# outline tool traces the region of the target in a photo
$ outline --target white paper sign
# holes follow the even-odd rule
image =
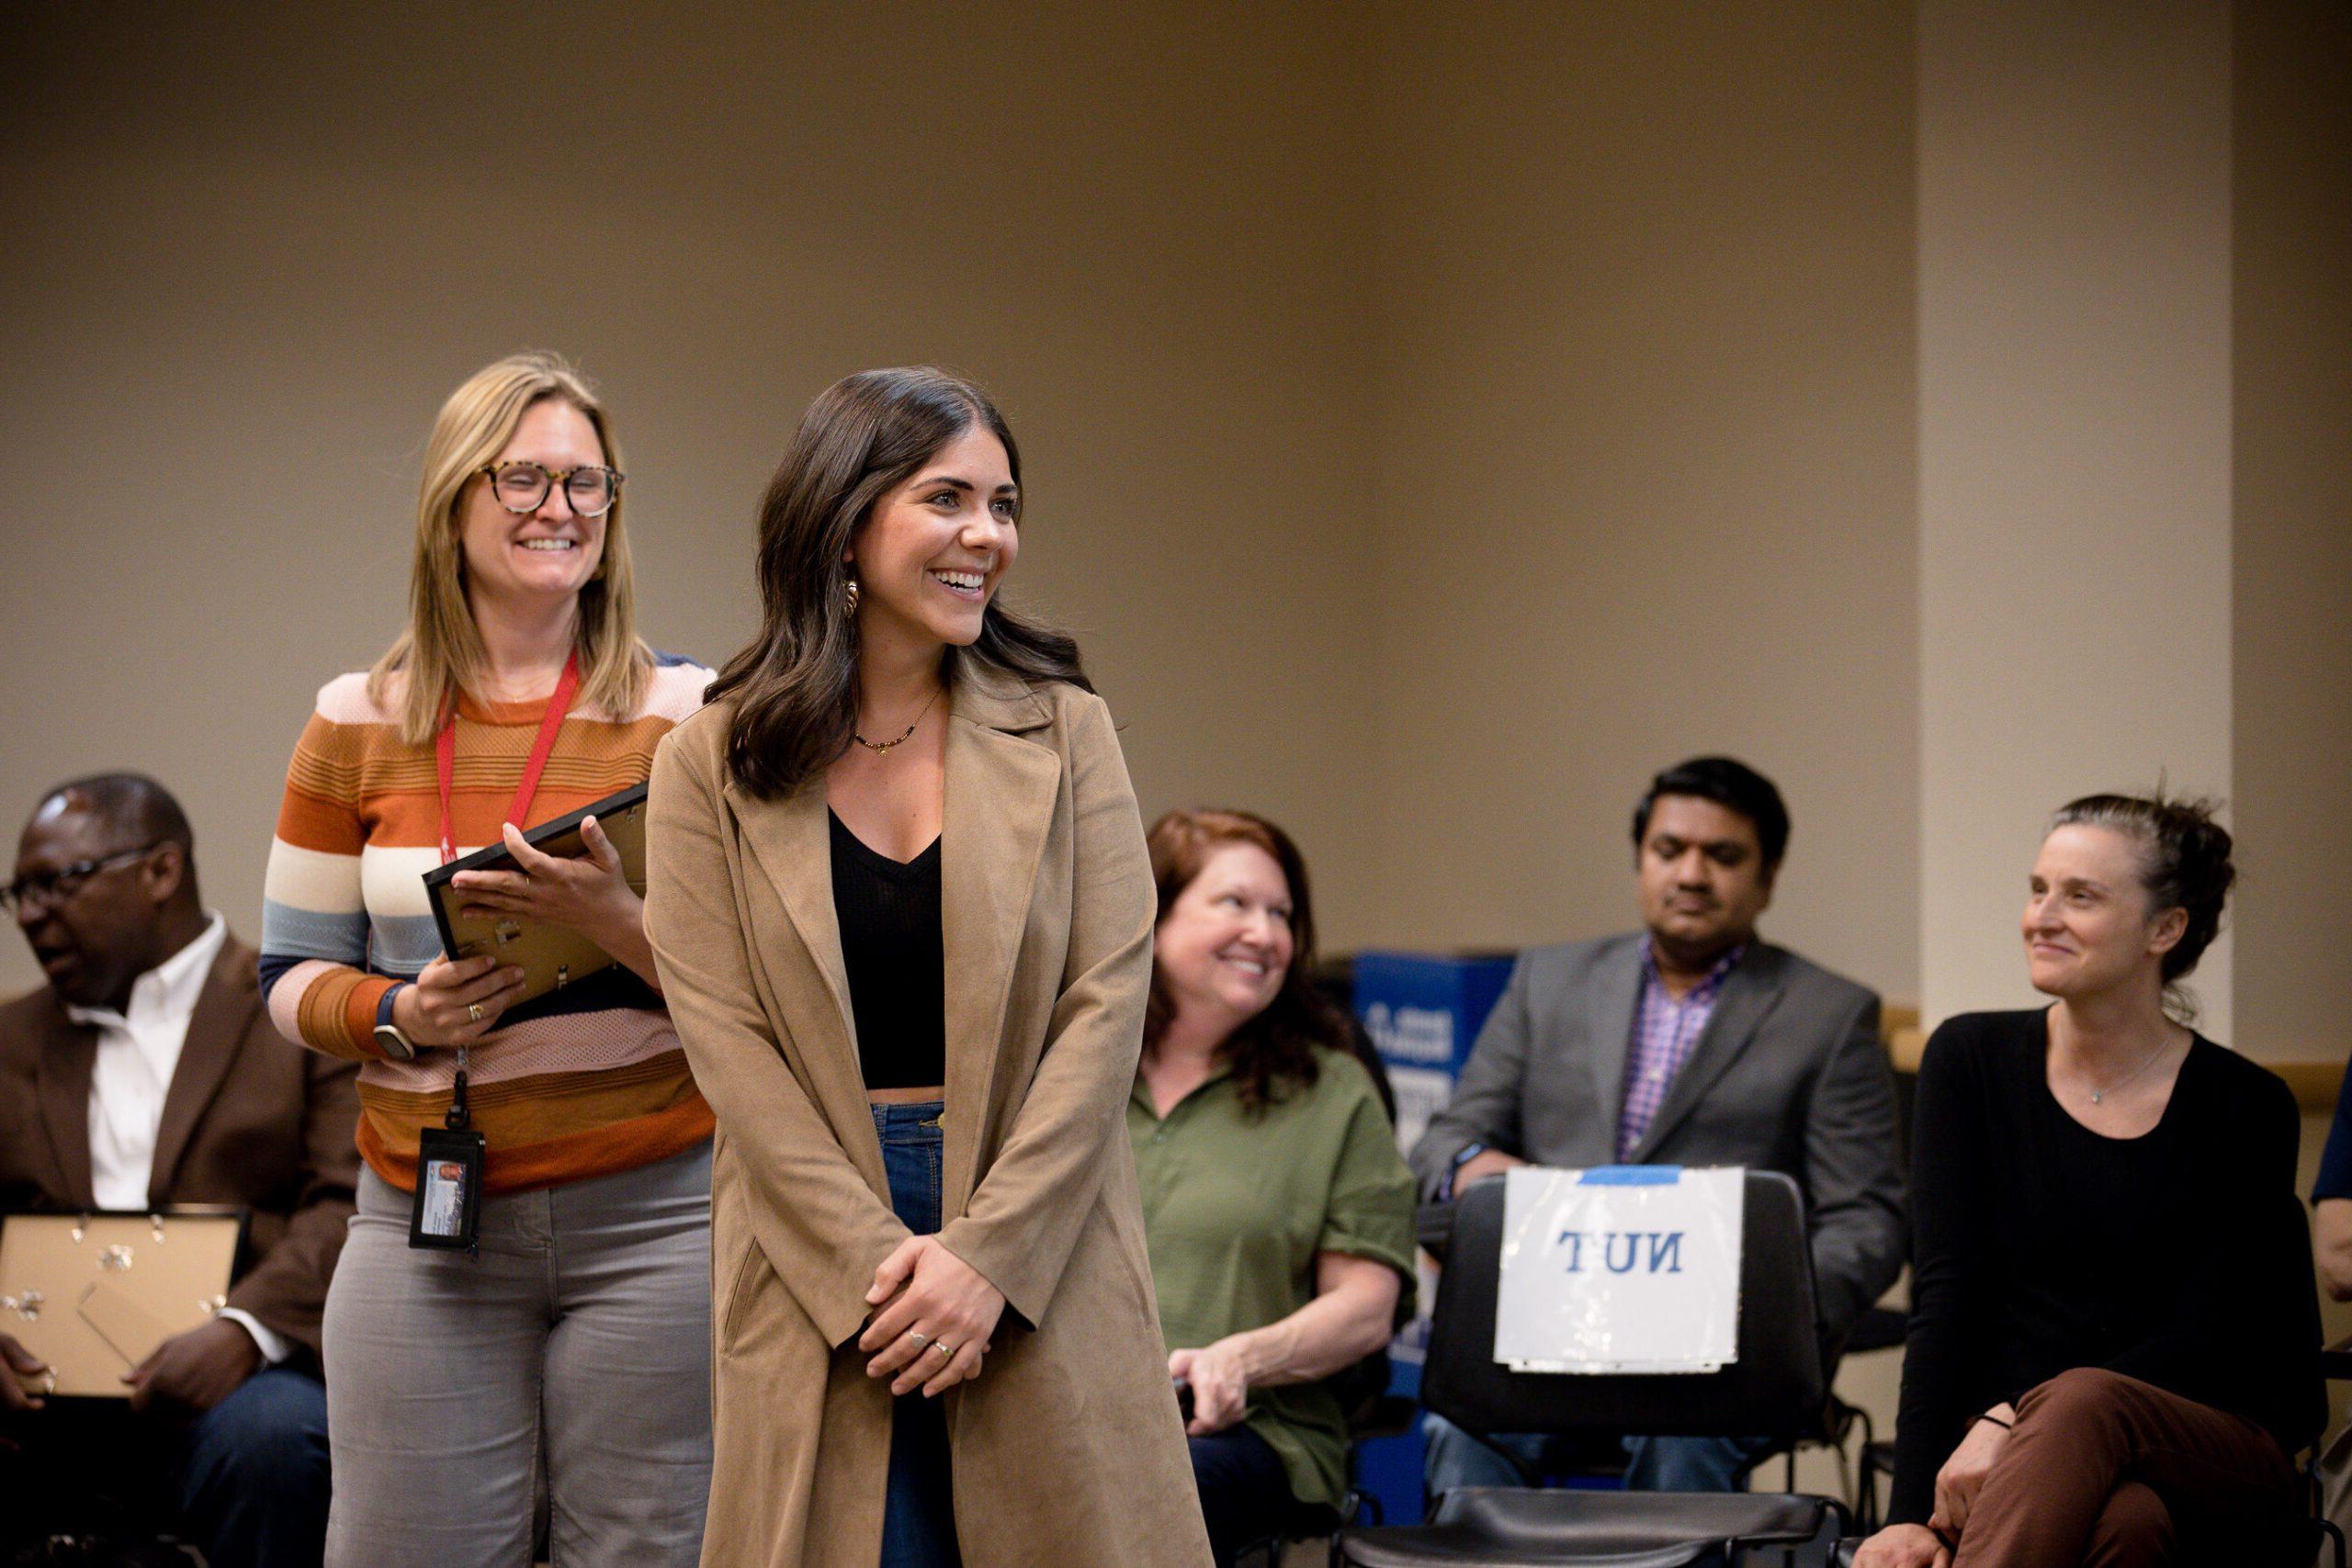
[[[1508,1171],[1493,1356],[1497,1361],[1522,1371],[1574,1373],[1710,1372],[1736,1360],[1745,1172],[1736,1168],[1694,1169],[1658,1166],[1567,1170],[1522,1166]]]

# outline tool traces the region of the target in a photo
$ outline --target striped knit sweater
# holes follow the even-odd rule
[[[368,700],[365,674],[347,674],[326,684],[293,755],[266,874],[260,977],[279,1031],[322,1053],[362,1060],[357,1149],[371,1168],[393,1186],[413,1190],[420,1129],[441,1125],[452,1094],[456,1053],[424,1048],[410,1062],[385,1059],[371,1034],[394,982],[413,979],[442,951],[421,877],[439,863],[439,804],[434,748],[402,743],[395,716]],[[470,1050],[468,1102],[488,1145],[483,1188],[488,1194],[540,1188],[650,1164],[711,1137],[715,1119],[693,1080],[673,1027],[652,990],[617,966],[536,1004],[526,1020],[498,1026]],[[660,655],[639,711],[621,723],[576,705],[562,728],[523,826],[536,826],[645,780],[659,739],[698,707],[712,671],[682,659]],[[485,705],[463,697],[458,710],[452,795],[453,834],[460,854],[496,842],[545,711],[542,702]]]

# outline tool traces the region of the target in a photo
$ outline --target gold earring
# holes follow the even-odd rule
[[[845,591],[845,612],[854,616],[857,611],[860,600],[860,585],[854,577],[847,581]]]

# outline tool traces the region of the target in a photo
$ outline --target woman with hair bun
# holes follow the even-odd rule
[[[2230,840],[2207,804],[2109,795],[2079,798],[2057,811],[2032,869],[2021,927],[2030,981],[2055,1002],[2046,1010],[1955,1016],[1930,1039],[1920,1073],[1914,1143],[1915,1279],[1890,1525],[1862,1545],[1856,1568],[2029,1568],[2199,1560],[2225,1540],[2224,1561],[2265,1561],[2263,1545],[2301,1521],[2293,1454],[2317,1432],[2324,1416],[2312,1260],[2294,1185],[2300,1120],[2294,1098],[2278,1077],[2195,1032],[2183,981],[2217,932],[2233,875]]]

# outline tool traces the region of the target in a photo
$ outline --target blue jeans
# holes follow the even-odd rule
[[[322,1558],[330,1501],[326,1392],[320,1379],[288,1366],[262,1369],[194,1422],[183,1438],[176,1486],[189,1537],[217,1568],[316,1568]]]
[[[925,1398],[919,1390],[895,1399],[887,1486],[881,1568],[957,1568],[961,1562],[954,1520],[950,1453],[942,1401]],[[916,1235],[936,1234],[941,1226],[943,1152],[942,1102],[871,1106],[894,1211]]]
[[[1624,1483],[1629,1490],[1679,1492],[1730,1492],[1743,1489],[1749,1470],[1775,1446],[1769,1439],[1688,1437],[1623,1438],[1628,1461]],[[1424,1418],[1426,1490],[1432,1499],[1455,1487],[1468,1485],[1518,1488],[1529,1483],[1506,1452],[1539,1476],[1556,1465],[1555,1439],[1533,1434],[1492,1434],[1482,1440],[1432,1412]]]

